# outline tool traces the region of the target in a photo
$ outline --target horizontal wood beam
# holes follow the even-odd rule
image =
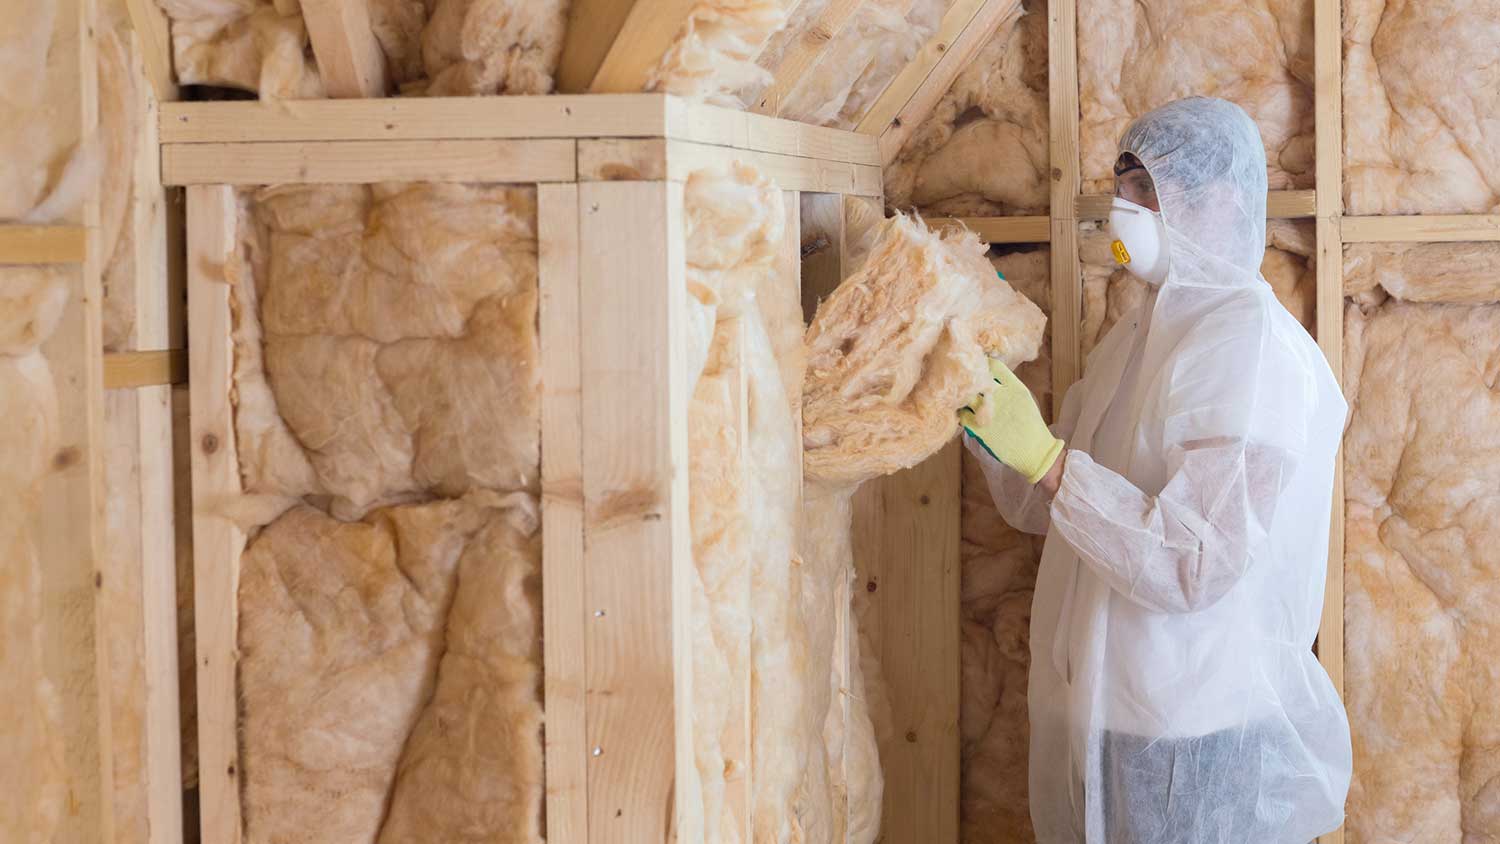
[[[737,161],[754,166],[783,190],[791,190],[877,197],[882,195],[881,171],[879,167],[665,139],[647,138],[643,139],[585,139],[578,141],[578,179],[583,182],[656,180],[685,181],[694,171],[711,167],[728,167]]]
[[[162,147],[163,183],[174,186],[206,184],[255,185],[294,183],[370,183],[388,181],[509,182],[566,182],[575,180],[575,146],[572,140],[536,139],[506,140],[373,141],[195,144],[169,144]]]
[[[84,260],[86,248],[86,229],[82,226],[50,226],[0,225],[0,264],[51,264],[80,263]]]
[[[107,353],[103,356],[104,374],[104,388],[115,389],[186,383],[188,375],[187,353],[185,349],[160,350]]]
[[[563,93],[624,93],[642,91],[648,78],[688,19],[697,0],[573,0],[556,76],[556,88]]]
[[[1340,221],[1343,243],[1374,242],[1433,242],[1500,241],[1500,215],[1432,215],[1428,216],[1343,216]]]
[[[369,100],[317,100],[266,102],[227,101],[219,102],[163,103],[161,111],[161,138],[162,144],[289,141],[497,139],[660,135],[665,131],[668,96],[659,94],[626,94],[606,96],[573,95],[423,98],[396,98]]]
[[[1289,190],[1287,191],[1269,191],[1267,198],[1267,219],[1279,219],[1312,218],[1316,213],[1316,192],[1311,190]],[[1087,194],[1078,197],[1075,207],[1076,218],[1080,220],[1107,220],[1113,197],[1107,194]]]
[[[668,97],[666,107],[666,136],[671,138],[738,148],[877,166],[881,164],[877,139],[868,135],[721,107],[693,103],[676,97]]]
[[[1050,218],[1046,216],[1006,216],[1002,217],[967,217],[953,218],[945,217],[927,218],[926,222],[934,228],[941,229],[963,228],[975,232],[984,241],[990,243],[1046,243],[1050,241]]]
[[[457,140],[549,138],[668,137],[702,143],[863,164],[880,164],[877,139],[847,131],[699,104],[664,94],[575,95],[462,98],[423,98],[265,102],[202,102],[162,104],[161,132],[163,144],[341,141]]]

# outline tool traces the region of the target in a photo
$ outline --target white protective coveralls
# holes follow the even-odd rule
[[[1039,842],[1178,844],[1305,842],[1340,825],[1353,763],[1344,706],[1311,650],[1322,610],[1335,459],[1348,407],[1318,346],[1281,306],[1258,271],[1264,250],[1267,179],[1259,130],[1242,110],[1226,101],[1192,97],[1149,112],[1128,128],[1119,147],[1138,156],[1155,182],[1168,233],[1171,267],[1165,281],[1117,323],[1089,356],[1085,377],[1068,391],[1052,430],[1069,445],[1059,491],[1053,500],[965,438],[984,465],[993,497],[1006,521],[1022,531],[1047,535],[1034,596],[1029,683],[1031,813]]]

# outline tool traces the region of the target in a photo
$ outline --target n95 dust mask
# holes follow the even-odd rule
[[[1114,197],[1109,217],[1109,228],[1112,236],[1111,251],[1116,261],[1134,275],[1152,285],[1160,285],[1168,274],[1168,242],[1165,224],[1161,213],[1119,197]]]

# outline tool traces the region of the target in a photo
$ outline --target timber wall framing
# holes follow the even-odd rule
[[[192,471],[202,840],[229,844],[241,840],[236,673],[238,562],[247,538],[226,520],[211,515],[211,502],[240,491],[230,395],[233,365],[227,260],[237,241],[237,187],[263,183],[371,183],[389,179],[537,184],[542,412],[543,589],[546,798],[549,841],[627,842],[701,839],[672,808],[693,764],[688,585],[693,575],[688,514],[686,417],[689,395],[682,344],[686,305],[682,182],[692,169],[739,160],[756,166],[785,190],[790,223],[798,223],[802,201],[882,201],[876,139],[723,109],[691,106],[664,95],[559,96],[480,99],[328,101],[293,103],[172,103],[162,109],[162,167],[167,185],[187,185]]]

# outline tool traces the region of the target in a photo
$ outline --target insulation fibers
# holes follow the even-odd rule
[[[866,0],[824,49],[824,58],[794,86],[781,105],[780,117],[840,128],[852,128],[889,83],[937,29],[952,0]],[[763,68],[775,68],[790,46],[815,24],[827,7],[829,0],[806,0],[797,5],[786,28],[773,36],[756,62]],[[769,81],[762,79],[741,88],[736,96],[744,104],[756,102]]]
[[[938,234],[911,217],[898,216],[880,224],[877,243],[862,267],[823,302],[807,333],[808,375],[804,390],[804,468],[810,480],[849,486],[920,463],[952,438],[958,428],[956,412],[981,391],[988,378],[986,355],[1015,366],[1036,355],[1046,320],[1043,313],[999,278],[985,257],[986,247],[971,233]]]
[[[209,85],[258,92],[264,99],[307,99],[325,96],[323,84],[312,61],[307,34],[297,0],[155,0],[170,18],[174,65],[178,81],[185,85]]]
[[[1500,402],[1493,388],[1500,369],[1500,305],[1493,293],[1486,304],[1429,304],[1444,292],[1441,274],[1430,279],[1400,266],[1414,255],[1394,261],[1403,292],[1422,292],[1419,299],[1390,298],[1345,309],[1345,388],[1353,409],[1345,436],[1345,621],[1347,632],[1345,699],[1353,736],[1354,776],[1349,795],[1347,831],[1350,842],[1496,840],[1500,828],[1500,690],[1493,670],[1500,588],[1500,450]],[[1477,299],[1471,286],[1458,289],[1462,299]]]
[[[734,108],[747,106],[734,93],[743,88],[770,84],[770,72],[754,62],[770,36],[783,28],[788,20],[783,0],[701,0],[691,11],[681,30],[648,77],[647,90],[658,91]]]
[[[391,809],[389,841],[411,840],[406,831],[417,821],[474,829],[525,816],[503,813],[539,802],[540,736],[525,729],[540,723],[535,665],[521,666],[536,644],[534,616],[513,610],[530,600],[526,578],[536,571],[535,502],[523,493],[504,498],[481,490],[462,499],[381,509],[354,523],[336,521],[310,506],[298,505],[262,530],[241,556],[239,670],[243,810],[247,842],[300,841],[314,828],[322,841],[371,841],[380,832],[393,779],[400,773]],[[532,761],[531,780],[493,778],[514,771]],[[462,815],[452,811],[450,787],[466,798]],[[467,695],[462,718],[454,718],[454,698]]]
[[[1027,781],[1029,725],[1027,705],[1027,675],[1030,660],[1029,625],[1032,595],[1041,553],[1042,539],[1010,528],[997,514],[978,460],[966,448],[962,454],[961,507],[961,701],[959,727],[961,739],[960,814],[961,840],[975,844],[1017,844],[1034,841],[1029,812]],[[1039,247],[990,259],[1015,289],[1050,314],[1050,279],[1049,250]],[[1051,364],[1046,333],[1038,357],[1020,366],[1015,373],[1031,390],[1044,412],[1051,404]]]
[[[1139,305],[1145,296],[1147,284],[1116,265],[1109,250],[1110,237],[1099,224],[1084,224],[1080,237],[1080,258],[1082,266],[1084,291],[1083,306],[1082,348],[1086,356],[1119,318]],[[1260,271],[1280,302],[1310,331],[1314,329],[1316,300],[1315,225],[1313,220],[1267,220],[1267,244]]]
[[[1240,105],[1257,123],[1266,148],[1269,189],[1312,188],[1314,179],[1313,10],[1312,0],[1279,0],[1253,5],[1230,0],[1191,3],[1184,0],[1084,0],[1078,8],[1078,44],[1081,117],[1080,138],[1084,193],[1111,192],[1119,139],[1132,119],[1168,102],[1192,95],[1219,97]]]
[[[455,595],[446,619],[445,648],[438,669],[436,688],[406,742],[380,840],[384,844],[428,842],[541,842],[542,795],[541,619],[539,510],[535,499],[526,493],[513,493],[493,503],[487,523],[469,541],[457,563]]]
[[[535,194],[532,188],[431,184],[364,186],[294,186],[262,189],[246,207],[245,263],[236,286],[236,422],[246,492],[288,496],[330,494],[336,516],[356,517],[370,507],[423,494],[458,496],[475,487],[534,490],[537,484],[539,407],[537,359]]]
[[[61,709],[56,686],[48,679],[42,637],[44,611],[41,562],[36,555],[34,532],[39,520],[39,486],[50,470],[59,430],[56,385],[40,347],[53,333],[67,298],[67,275],[49,267],[0,267],[0,417],[6,420],[4,439],[0,447],[0,494],[7,503],[0,511],[0,671],[6,679],[7,693],[0,697],[0,786],[7,798],[0,802],[0,839],[8,841],[53,842],[68,792],[60,731]]]
[[[1363,304],[1379,305],[1388,295],[1405,301],[1470,305],[1488,304],[1500,301],[1500,280],[1493,269],[1500,264],[1500,243],[1488,242],[1465,243],[1373,243],[1351,244],[1345,247],[1344,270],[1344,294]]]
[[[1047,27],[1046,4],[1040,0],[1026,0],[1001,19],[997,29],[910,138],[885,174],[887,201],[894,208],[918,208],[928,214],[958,216],[988,216],[1047,213],[1050,186],[1049,169]]]
[[[97,162],[80,138],[81,122],[77,2],[68,1],[30,4],[23,14],[18,8],[0,20],[0,70],[7,81],[0,98],[0,221],[35,223],[75,221],[89,184],[97,171]]]
[[[391,79],[402,92],[438,96],[550,93],[566,21],[566,3],[561,0],[370,0],[370,26],[383,53]],[[179,81],[258,92],[263,99],[305,99],[325,96],[297,0],[156,0],[171,18],[174,53]]]
[[[1494,129],[1500,118],[1500,66],[1495,63],[1495,45],[1500,39],[1500,0],[1444,0],[1421,2],[1406,0],[1346,0],[1344,7],[1344,191],[1348,214],[1481,213],[1500,211],[1500,134]]]

